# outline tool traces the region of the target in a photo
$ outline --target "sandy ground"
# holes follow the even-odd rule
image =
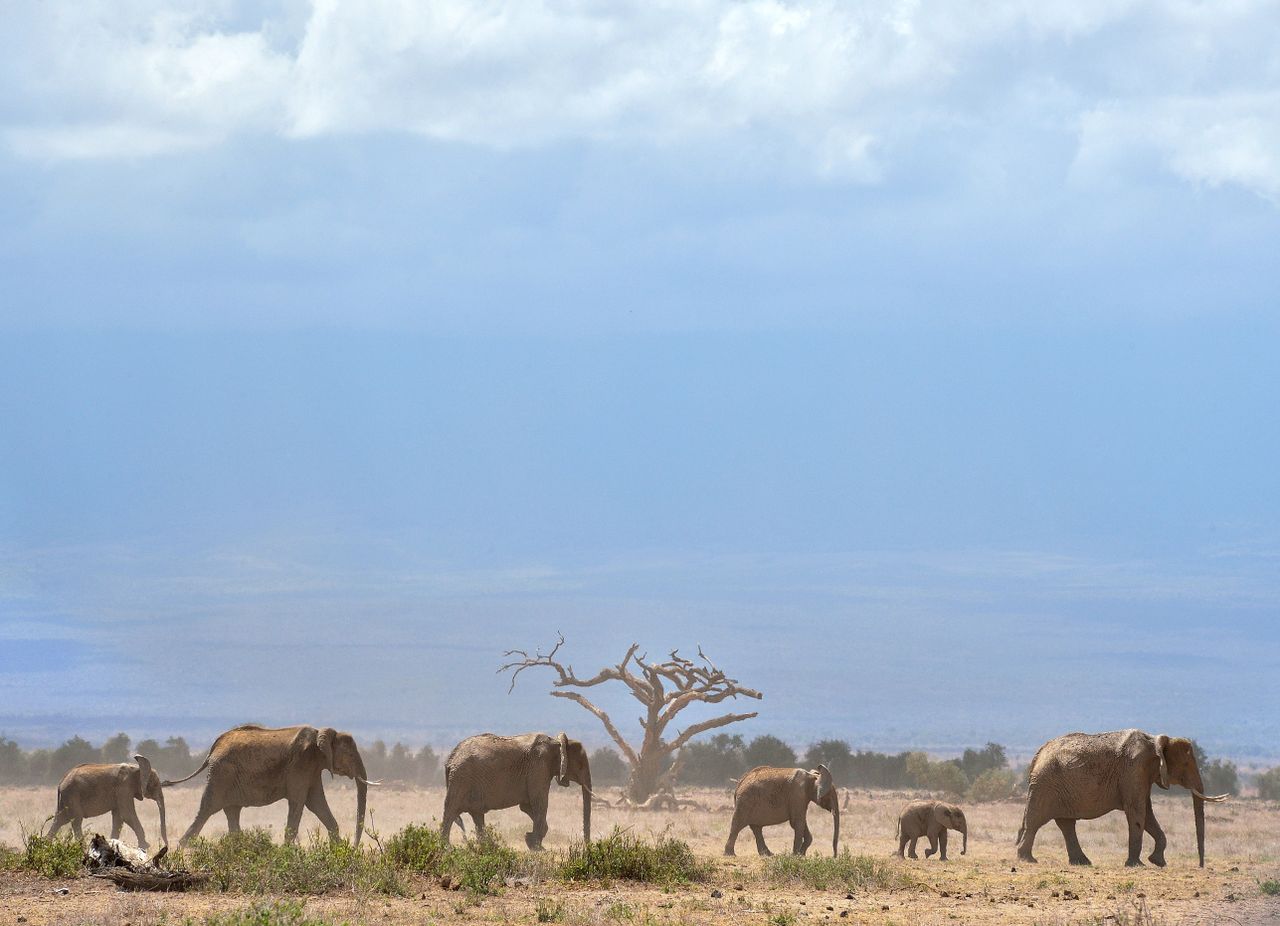
[[[1120,813],[1079,825],[1080,838],[1096,865],[1087,869],[1067,867],[1060,833],[1052,825],[1041,831],[1037,846],[1038,866],[1019,865],[1012,850],[1022,807],[1015,802],[969,806],[970,851],[962,858],[955,838],[950,862],[891,860],[915,877],[917,887],[854,894],[775,887],[766,882],[748,830],[741,835],[735,859],[721,857],[728,821],[729,792],[695,792],[707,810],[676,813],[642,813],[596,808],[592,830],[600,836],[617,824],[643,834],[671,834],[717,863],[712,882],[672,891],[618,884],[605,888],[570,888],[553,883],[511,888],[477,903],[423,879],[409,898],[330,896],[306,899],[308,912],[360,923],[482,923],[536,922],[538,905],[559,904],[558,921],[572,924],[793,923],[1013,923],[1044,924],[1207,923],[1280,924],[1280,898],[1262,896],[1259,882],[1280,877],[1280,805],[1239,801],[1208,808],[1207,869],[1197,868],[1190,800],[1156,797],[1156,812],[1170,839],[1168,868],[1124,869],[1124,822]],[[171,922],[244,907],[256,898],[233,895],[129,895],[87,878],[57,884],[28,876],[0,875],[0,924]],[[851,791],[851,805],[842,816],[842,844],[849,852],[892,857],[896,812],[909,795]],[[385,837],[409,822],[439,819],[442,789],[382,789],[371,795],[371,829]],[[52,790],[4,789],[0,791],[0,841],[16,846],[22,825],[33,829],[52,811]],[[564,849],[580,828],[580,807],[575,791],[554,789],[549,849]],[[170,836],[175,842],[193,817],[199,789],[175,788],[169,792]],[[511,845],[522,846],[528,820],[515,809],[490,815],[489,820]],[[354,821],[354,791],[337,782],[328,786],[331,804],[345,833]],[[282,805],[244,810],[242,824],[282,831],[286,808]],[[816,850],[830,852],[831,820],[823,811],[809,809]],[[780,853],[790,847],[790,829],[783,825],[766,831],[771,847]],[[159,831],[154,803],[139,813],[153,842]],[[206,827],[207,837],[226,831],[221,816]],[[109,817],[86,823],[86,829],[109,828]],[[316,825],[314,818],[304,817],[304,827]]]

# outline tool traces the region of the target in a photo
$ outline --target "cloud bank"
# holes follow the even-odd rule
[[[686,2],[405,2],[219,3],[79,3],[73,16],[53,3],[25,7],[5,31],[3,134],[12,155],[34,161],[157,157],[263,136],[299,141],[357,135],[400,134],[500,150],[567,144],[638,146],[663,151],[712,147],[723,156],[763,158],[768,169],[877,184],[922,149],[987,165],[1026,156],[1017,140],[1043,131],[1060,140],[1077,178],[1111,177],[1136,159],[1194,184],[1238,187],[1273,200],[1280,190],[1280,74],[1272,50],[1280,41],[1280,14],[1267,2],[931,2],[888,0],[858,4],[709,0]]]

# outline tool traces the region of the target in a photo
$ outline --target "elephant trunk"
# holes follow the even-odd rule
[[[1203,868],[1205,864],[1205,828],[1204,799],[1198,796],[1193,795],[1193,806],[1198,854],[1199,858],[1199,867]]]
[[[591,779],[588,772],[581,782],[582,802],[583,839],[585,844],[590,842],[591,835],[590,828],[591,823],[592,801]]]
[[[840,823],[841,810],[837,792],[834,788],[831,793],[831,811],[833,818],[833,857],[837,857],[839,853]]]
[[[167,846],[169,843],[167,834],[166,813],[165,801],[162,789],[157,788],[155,798],[158,808],[162,845]]]
[[[367,775],[362,759],[356,754],[357,774],[355,778],[357,797],[356,817],[354,843],[356,847],[360,846],[365,820],[368,782]]]

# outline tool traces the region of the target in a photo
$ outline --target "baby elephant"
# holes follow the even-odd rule
[[[917,860],[916,843],[921,836],[927,836],[930,846],[925,851],[926,859],[937,851],[941,861],[947,861],[947,842],[949,829],[959,832],[963,835],[961,854],[967,852],[967,824],[963,810],[953,804],[928,800],[918,800],[910,803],[903,808],[898,821],[898,855],[902,858],[904,849],[909,845],[908,856]]]
[[[759,855],[767,856],[772,854],[764,842],[762,830],[764,826],[789,822],[794,831],[793,854],[804,855],[813,840],[807,824],[807,807],[812,802],[832,813],[834,820],[833,855],[838,853],[840,822],[839,796],[830,772],[824,764],[814,770],[765,767],[758,767],[746,773],[738,782],[734,797],[735,806],[729,837],[724,850],[725,855],[733,856],[738,835],[742,827],[749,826],[754,834]]]
[[[69,822],[76,837],[82,839],[81,820],[110,812],[112,816],[111,838],[118,838],[123,824],[128,824],[136,835],[139,847],[145,851],[148,847],[143,827],[134,808],[134,800],[154,799],[158,805],[162,843],[168,845],[164,798],[160,780],[147,758],[135,754],[136,764],[86,764],[75,767],[65,775],[58,787],[56,811],[49,835],[53,836],[61,827]]]

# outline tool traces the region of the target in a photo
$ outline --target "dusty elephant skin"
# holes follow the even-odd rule
[[[750,827],[755,837],[758,853],[763,856],[772,855],[763,838],[763,826],[790,823],[794,833],[793,854],[804,855],[813,840],[807,821],[807,808],[810,803],[814,803],[832,813],[834,824],[832,846],[834,855],[838,854],[840,823],[839,797],[830,772],[825,765],[819,765],[817,769],[758,767],[746,773],[738,782],[734,796],[734,812],[729,836],[723,853],[728,856],[734,856],[737,838],[742,828]]]
[[[541,732],[509,737],[486,733],[466,738],[454,748],[445,763],[446,791],[441,832],[448,843],[453,822],[463,825],[459,815],[469,813],[478,833],[483,831],[486,812],[518,806],[532,821],[533,829],[524,836],[529,849],[540,849],[548,831],[547,816],[550,785],[553,779],[563,787],[575,782],[582,788],[582,831],[584,842],[590,838],[592,792],[588,754],[581,742],[569,739],[563,731],[555,739]]]
[[[143,827],[137,815],[134,802],[149,799],[156,801],[159,810],[162,844],[168,843],[162,782],[146,757],[135,754],[135,764],[86,764],[75,767],[66,774],[58,786],[56,810],[49,835],[55,835],[61,827],[69,822],[76,838],[82,838],[81,824],[84,819],[110,812],[112,819],[111,839],[118,838],[124,823],[134,831],[140,849],[147,850],[148,844]]]
[[[1030,765],[1028,798],[1016,844],[1020,860],[1034,864],[1033,847],[1037,831],[1050,820],[1054,820],[1063,833],[1071,865],[1090,865],[1076,834],[1076,821],[1096,818],[1115,810],[1124,810],[1128,824],[1128,867],[1139,866],[1144,831],[1152,836],[1155,846],[1148,859],[1157,866],[1164,866],[1167,840],[1153,812],[1150,793],[1153,783],[1165,789],[1176,783],[1192,792],[1199,865],[1205,867],[1204,802],[1223,802],[1227,795],[1209,797],[1203,793],[1203,784],[1190,740],[1129,730],[1098,734],[1071,733],[1050,741],[1040,748]]]
[[[963,835],[961,856],[967,853],[967,823],[963,810],[954,804],[929,800],[919,800],[907,804],[900,813],[898,821],[898,856],[903,857],[905,849],[910,859],[917,859],[916,845],[919,838],[926,837],[929,841],[929,848],[924,851],[926,859],[938,851],[940,861],[947,861],[948,830],[955,830]]]
[[[229,832],[240,831],[240,808],[263,806],[287,799],[288,811],[285,833],[286,843],[296,840],[303,808],[311,810],[328,831],[331,841],[339,839],[339,828],[326,800],[321,774],[326,771],[356,780],[357,802],[354,844],[360,844],[365,818],[367,785],[379,783],[368,781],[363,761],[351,734],[306,725],[272,729],[250,724],[234,728],[217,737],[205,762],[186,778],[163,782],[167,786],[186,781],[208,768],[209,774],[196,817],[179,842],[182,846],[198,835],[208,818],[219,811],[225,813]]]

